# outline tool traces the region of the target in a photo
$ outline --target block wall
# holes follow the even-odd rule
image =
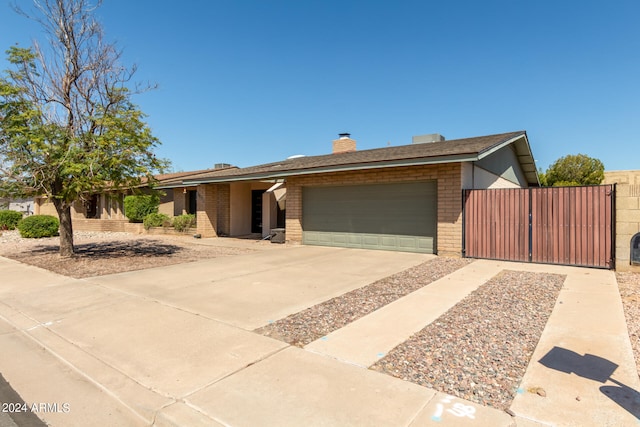
[[[635,234],[640,232],[640,171],[613,171],[605,172],[605,179],[603,184],[616,184],[616,271],[629,271],[640,272],[640,266],[635,266],[630,264],[631,246],[631,239]]]
[[[212,184],[202,184],[197,187],[197,232],[203,237],[216,237],[217,235],[217,189],[216,185]]]

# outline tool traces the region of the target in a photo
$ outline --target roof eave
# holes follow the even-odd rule
[[[414,166],[436,164],[478,161],[478,156],[476,152],[456,155],[422,158],[418,158],[397,160],[338,165],[295,170],[287,170],[272,172],[257,173],[233,177],[223,177],[198,180],[184,181],[183,185],[193,185],[211,183],[217,183],[247,181],[253,180],[266,179],[285,178],[291,176],[309,175],[313,174],[350,171],[407,166]]]
[[[515,149],[518,160],[529,185],[532,186],[540,186],[539,179],[535,163],[526,132],[522,132],[522,134],[513,137],[497,144],[482,151],[478,155],[478,160],[486,157],[509,145],[513,144]]]

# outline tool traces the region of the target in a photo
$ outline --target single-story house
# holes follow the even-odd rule
[[[357,151],[355,141],[347,133],[334,140],[332,154],[313,156],[295,156],[276,162],[243,168],[228,168],[221,171],[215,170],[181,178],[171,184],[172,189],[183,192],[195,191],[198,233],[203,237],[238,236],[256,233],[266,237],[275,228],[285,228],[287,241],[306,244],[421,252],[460,256],[462,243],[462,189],[523,188],[540,185],[526,131],[507,133],[448,141],[438,134],[414,137],[412,144]],[[160,184],[158,188],[171,188]]]
[[[357,151],[356,141],[347,134],[341,134],[333,142],[331,154],[312,156],[294,156],[277,162],[242,168],[220,163],[212,169],[159,175],[155,187],[166,193],[161,201],[160,212],[175,216],[185,213],[197,213],[197,231],[202,237],[231,236],[268,237],[274,229],[285,229],[286,241],[306,244],[407,251],[460,256],[462,248],[462,189],[521,188],[540,185],[526,131],[508,133],[453,140],[434,134],[414,137],[412,144]],[[106,192],[94,196],[89,202],[77,203],[72,212],[75,230],[132,231],[123,211],[123,194]],[[37,199],[36,213],[56,214],[52,205],[43,199]]]

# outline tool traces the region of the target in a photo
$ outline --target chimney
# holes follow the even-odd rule
[[[412,144],[428,143],[439,142],[445,141],[445,137],[439,134],[435,133],[433,134],[421,135],[412,137]]]
[[[349,152],[356,151],[356,141],[350,138],[350,133],[340,133],[339,138],[333,141],[333,154]]]

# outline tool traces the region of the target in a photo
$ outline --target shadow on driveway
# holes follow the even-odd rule
[[[567,349],[559,347],[554,347],[538,362],[546,367],[569,374],[573,373],[583,378],[589,379],[603,384],[609,381],[617,385],[613,386],[609,385],[604,385],[599,388],[601,392],[639,420],[640,420],[640,393],[611,377],[619,365],[607,359],[595,355],[589,354],[582,355]]]
[[[183,250],[181,246],[169,244],[156,240],[133,240],[131,241],[113,241],[79,244],[75,245],[75,257],[81,258],[104,259],[134,256],[143,256],[148,257],[172,255]],[[40,246],[30,252],[35,255],[48,254],[57,254],[59,250],[59,245]]]

